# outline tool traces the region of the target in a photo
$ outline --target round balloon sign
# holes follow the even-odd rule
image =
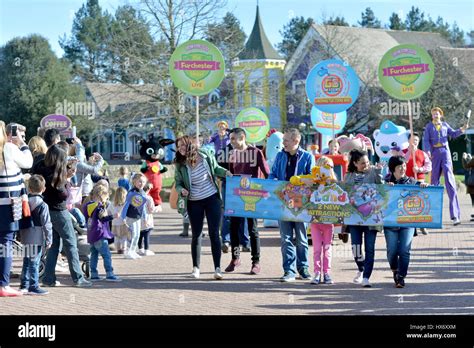
[[[345,111],[338,113],[329,113],[323,112],[319,110],[313,106],[311,110],[311,120],[314,128],[320,133],[324,135],[328,135],[332,136],[333,132],[333,120],[334,122],[334,135],[342,132],[347,120],[347,112]]]
[[[381,59],[378,69],[378,77],[383,89],[392,97],[402,100],[410,100],[419,97],[427,91],[430,87],[434,78],[434,64],[429,54],[422,48],[416,45],[410,44],[404,44],[391,48]]]
[[[235,127],[243,128],[246,131],[247,141],[251,143],[255,143],[264,140],[267,134],[270,129],[270,125],[269,120],[266,114],[262,111],[260,109],[251,107],[243,110],[237,115],[235,122]]]
[[[338,113],[346,110],[354,104],[358,97],[359,91],[359,81],[358,77],[352,68],[347,64],[338,60],[326,60],[317,64],[310,72],[306,80],[306,93],[311,103],[317,108],[322,111],[330,113]]]
[[[203,40],[190,40],[180,45],[173,53],[169,62],[169,69],[171,78],[176,86],[184,92],[194,96],[199,96],[207,94],[219,86],[224,77],[225,69],[224,59],[220,51],[212,44]]]

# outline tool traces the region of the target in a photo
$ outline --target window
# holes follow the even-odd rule
[[[119,134],[115,136],[115,142],[114,146],[115,152],[125,152],[125,139],[123,135]]]
[[[139,155],[139,151],[140,147],[139,142],[141,138],[141,137],[137,135],[133,135],[130,137],[131,147],[131,155]]]

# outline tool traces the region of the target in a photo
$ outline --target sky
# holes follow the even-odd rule
[[[274,46],[282,40],[279,31],[295,16],[313,17],[318,23],[324,18],[335,16],[343,16],[350,25],[356,24],[365,8],[370,7],[383,24],[387,23],[392,12],[397,12],[403,20],[412,6],[419,7],[426,15],[430,15],[434,21],[439,15],[446,21],[451,24],[455,21],[461,29],[467,32],[474,29],[474,0],[374,0],[370,1],[348,0],[330,0],[326,1],[308,0],[259,0],[260,12],[265,30],[269,39]],[[59,38],[70,34],[74,15],[86,0],[0,0],[0,46],[15,37],[37,33],[47,38],[56,54],[61,57],[63,52],[58,43]],[[255,12],[257,0],[227,0],[227,7],[222,10],[222,16],[228,11],[232,12],[240,21],[243,28],[248,37],[252,29],[255,17]],[[103,9],[113,13],[117,7],[128,3],[133,4],[133,0],[100,0],[100,4]]]

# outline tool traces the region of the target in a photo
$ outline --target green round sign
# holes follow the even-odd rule
[[[434,77],[434,65],[430,56],[425,49],[413,44],[404,44],[392,48],[384,54],[380,62],[378,69],[378,78],[384,90],[392,97],[402,100],[409,100],[420,97],[430,88]]]
[[[224,59],[219,49],[209,42],[202,40],[190,40],[180,45],[173,53],[169,62],[169,69],[172,80],[177,87],[186,93],[195,96],[199,96],[207,94],[219,86],[224,77],[225,69]]]
[[[270,125],[269,120],[267,116],[264,112],[257,108],[251,107],[242,110],[237,116],[235,122],[235,127],[243,128],[246,132],[247,138],[248,143],[256,143],[264,140],[267,134],[270,129]]]

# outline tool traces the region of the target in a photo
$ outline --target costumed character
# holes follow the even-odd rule
[[[140,148],[139,152],[143,162],[140,170],[146,177],[153,186],[149,193],[149,194],[153,199],[155,206],[161,205],[162,201],[160,196],[160,192],[162,188],[162,174],[166,172],[167,168],[162,165],[159,160],[164,157],[164,147],[174,143],[173,139],[166,139],[161,137],[155,138],[152,133],[148,138],[148,141],[144,139],[140,141]]]

